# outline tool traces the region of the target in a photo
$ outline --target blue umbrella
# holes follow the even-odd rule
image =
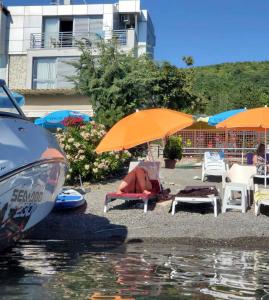
[[[3,108],[8,108],[12,107],[12,105],[7,95],[5,94],[0,94],[0,107]],[[18,93],[12,92],[12,94],[16,101],[19,106],[23,106],[25,104],[25,100],[24,96]]]
[[[24,96],[18,93],[14,92],[12,92],[12,94],[16,101],[19,105],[19,106],[23,106],[25,104],[25,100]]]
[[[63,122],[64,119],[69,117],[78,118],[82,118],[84,122],[89,122],[91,119],[88,115],[81,113],[77,111],[67,110],[59,110],[61,111],[56,111],[49,114],[42,118],[39,118],[34,121],[35,124],[46,128],[64,128],[64,125],[60,122]]]
[[[208,124],[212,126],[216,126],[219,123],[234,115],[244,111],[247,109],[237,109],[235,110],[231,110],[219,113],[219,114],[214,115],[209,118],[208,123]]]

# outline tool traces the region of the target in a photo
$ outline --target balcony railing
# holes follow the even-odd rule
[[[119,45],[124,46],[128,45],[127,44],[127,38],[128,40],[127,34],[127,30],[116,30],[112,31],[105,31],[104,34],[104,38],[107,40],[112,39],[112,38],[117,41]]]
[[[123,46],[127,45],[127,30],[118,30],[114,31],[109,31],[101,32],[100,34],[87,32],[68,32],[46,33],[32,33],[30,37],[30,49],[37,49],[60,48],[64,48],[77,47],[82,41],[86,45],[91,46],[95,44],[99,41],[103,39],[107,40],[113,38],[118,41],[119,45]]]

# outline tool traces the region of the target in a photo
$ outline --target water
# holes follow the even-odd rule
[[[269,299],[269,262],[268,251],[243,251],[226,249],[200,248],[179,245],[175,246],[157,244],[153,245],[146,245],[142,243],[123,245],[98,245],[83,243],[70,243],[53,241],[47,242],[40,242],[24,241],[19,244],[11,251],[0,256],[0,298],[5,300],[14,299],[82,299],[106,300],[135,299],[250,299]]]

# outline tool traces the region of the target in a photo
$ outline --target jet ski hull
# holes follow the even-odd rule
[[[33,163],[11,173],[6,176],[0,182],[0,251],[11,246],[15,242],[24,236],[26,232],[37,224],[49,214],[55,205],[55,200],[64,182],[66,165],[63,161],[55,159],[45,160]]]
[[[4,81],[0,79],[0,189],[0,251],[8,247],[23,236],[25,233],[48,215],[54,206],[56,197],[60,191],[64,182],[66,167],[66,159],[57,141],[50,132],[35,125],[27,119],[7,88]]]

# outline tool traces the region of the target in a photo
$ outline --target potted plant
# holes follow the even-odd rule
[[[178,159],[179,161],[182,157],[182,138],[178,136],[173,136],[169,137],[165,145],[164,149],[163,154],[165,161],[165,168],[171,168],[171,169],[175,168],[176,160]]]

